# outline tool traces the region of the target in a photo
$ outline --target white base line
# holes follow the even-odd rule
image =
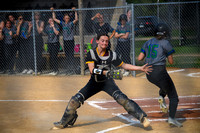
[[[69,100],[18,100],[10,99],[12,100],[7,99],[9,100],[0,100],[0,102],[69,102]],[[115,100],[103,100],[99,101],[85,101],[89,103],[88,104],[102,103],[115,102]],[[155,98],[149,97],[151,98],[139,98],[131,99],[135,101],[144,100],[148,100],[157,99],[159,98]],[[179,98],[196,98],[200,97],[200,95],[192,95],[188,96],[179,96]]]
[[[115,100],[111,100],[109,101],[87,101],[89,105],[98,109],[103,110],[117,109],[120,107],[108,108],[102,107],[97,104],[103,103],[114,102],[112,103],[117,102]],[[179,100],[181,98],[199,98],[200,96],[200,95],[192,95],[190,96],[179,96]],[[153,99],[157,100],[159,98],[140,98],[138,99],[133,99],[131,100],[137,101],[148,100],[152,100]],[[195,104],[200,104],[200,103],[181,103],[178,105],[182,105]],[[151,106],[158,106],[156,105],[144,105],[140,107],[145,107],[149,106],[153,107]]]
[[[118,129],[129,126],[141,123],[137,120],[133,120],[126,117],[120,114],[111,114],[117,116],[122,119],[128,121],[126,122],[131,122],[128,124],[126,124],[115,127],[109,128],[101,131],[95,132],[98,133],[103,133]],[[175,118],[178,120],[191,120],[200,119],[200,117],[191,117],[187,118]],[[153,120],[149,119],[149,121],[154,122],[158,122],[165,121],[169,120],[166,118],[164,119],[151,119]]]
[[[69,100],[0,100],[0,102],[69,102]]]

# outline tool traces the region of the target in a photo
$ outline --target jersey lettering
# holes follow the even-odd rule
[[[156,48],[160,47],[159,46],[158,44],[150,44],[148,47],[148,54],[147,58],[156,58],[157,56],[157,52]]]

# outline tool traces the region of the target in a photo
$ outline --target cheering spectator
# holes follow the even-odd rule
[[[77,11],[75,11],[75,19],[72,21],[70,21],[71,19],[69,14],[65,14],[63,18],[64,21],[62,21],[56,18],[56,15],[54,11],[53,12],[54,8],[52,7],[51,7],[53,18],[54,21],[61,25],[63,33],[63,39],[64,45],[64,49],[67,60],[66,62],[69,66],[70,73],[73,72],[75,72],[74,67],[75,69],[74,56],[74,23],[75,25],[78,21],[78,18]],[[75,10],[76,8],[74,7],[71,9]]]
[[[48,37],[48,50],[50,54],[50,66],[53,70],[54,71],[48,74],[50,75],[57,75],[58,73],[58,57],[57,57],[59,50],[60,46],[59,39],[59,29],[57,24],[54,24],[53,18],[49,18],[48,23],[49,23],[45,28],[45,32],[47,33]]]

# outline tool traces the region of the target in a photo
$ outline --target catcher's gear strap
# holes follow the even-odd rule
[[[96,61],[97,61],[96,57],[94,53],[93,49],[90,49],[91,58]]]
[[[90,49],[91,58],[96,61],[97,61],[97,58],[96,57],[93,49]],[[113,56],[112,61],[117,59],[117,55],[116,52],[112,52],[113,54]]]

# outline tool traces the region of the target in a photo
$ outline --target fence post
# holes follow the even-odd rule
[[[83,29],[83,15],[82,17],[83,14],[81,9],[83,4],[82,0],[78,0],[78,6],[80,10],[79,11],[79,31],[80,45],[80,59],[81,71],[81,75],[84,75],[85,64],[84,55],[84,44]]]
[[[34,16],[34,12],[32,9],[32,23],[33,27],[32,28],[33,38],[33,42],[34,56],[34,65],[35,71],[35,75],[37,75],[37,60],[36,55],[37,57],[36,53],[36,49],[35,40],[35,23]]]
[[[199,28],[200,30],[199,25],[199,21],[200,23],[199,19],[200,21],[199,16],[199,8],[200,2],[196,4],[196,12],[197,16],[196,14],[197,18],[197,46],[199,46],[200,40],[199,42],[200,38],[200,32]]]
[[[133,63],[131,64],[135,65],[135,38],[134,27],[134,23],[135,19],[134,18],[134,4],[131,4],[131,12],[132,10],[131,16],[132,20],[131,18],[131,24],[132,24],[131,28],[132,34],[131,32],[132,36],[131,34],[132,37],[131,42],[132,40],[132,44],[133,56],[133,60],[132,58]],[[135,71],[132,71],[132,76],[134,76],[135,78],[136,74]]]

